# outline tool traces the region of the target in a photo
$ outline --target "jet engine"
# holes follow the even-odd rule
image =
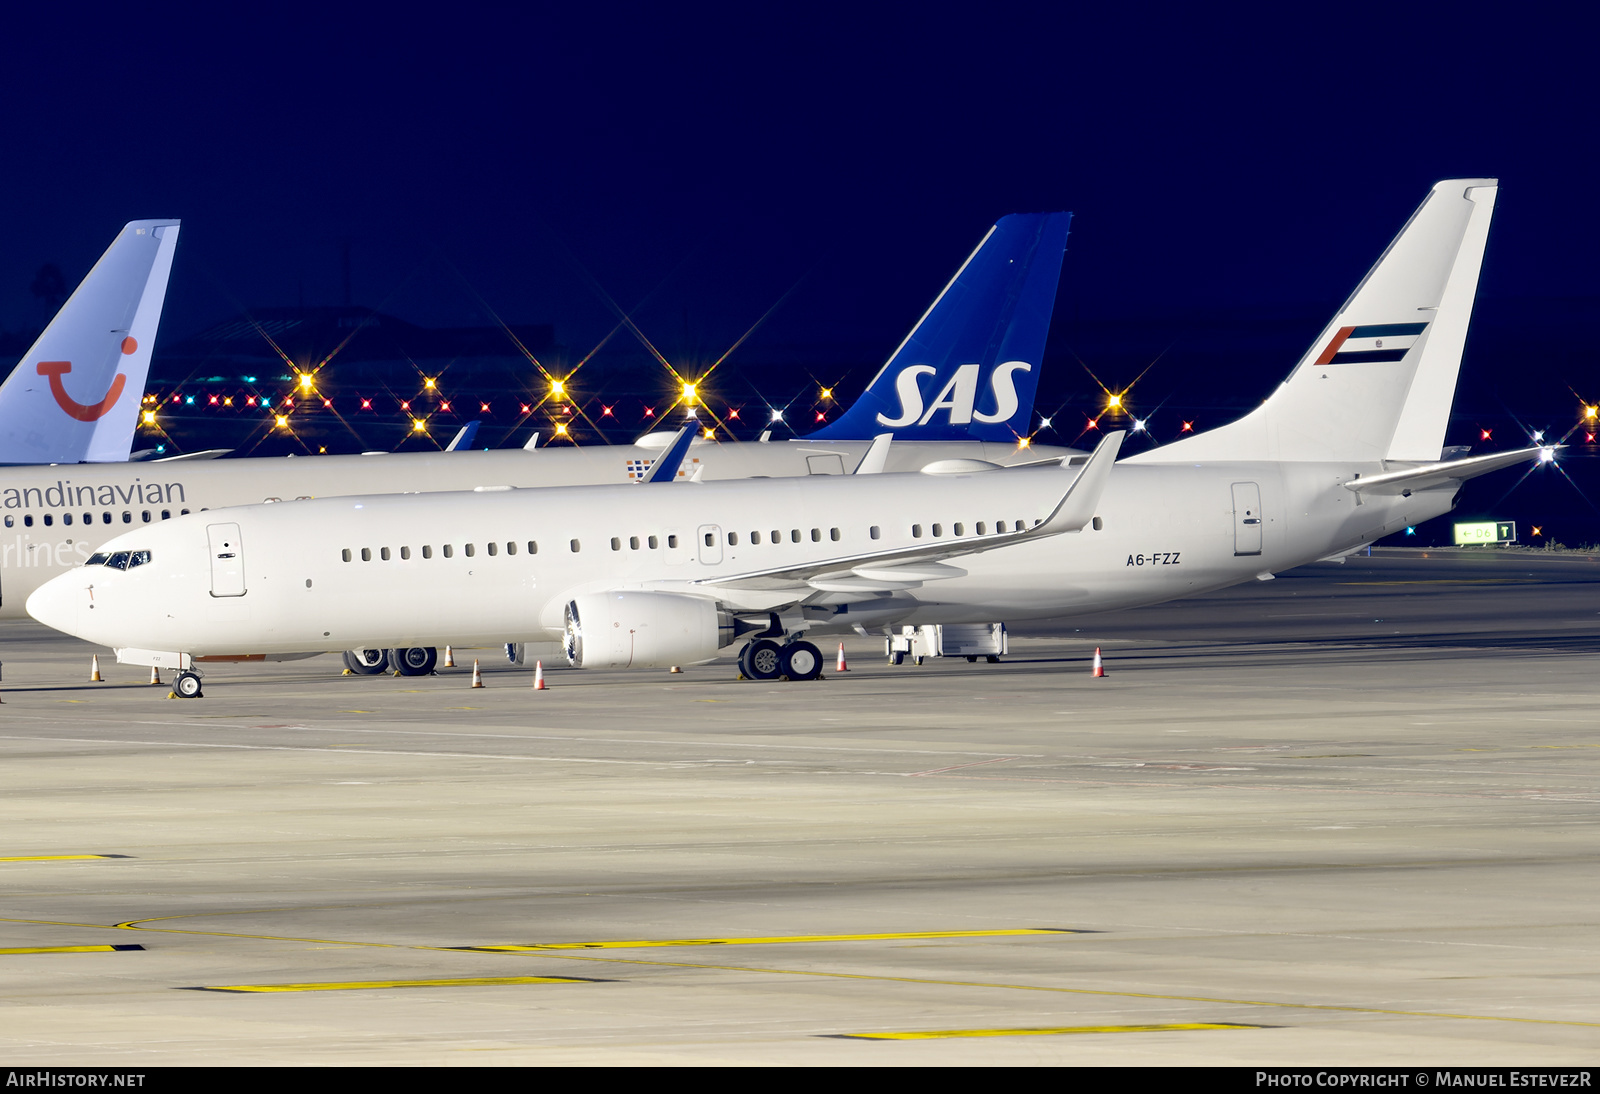
[[[574,668],[650,668],[700,663],[714,659],[721,647],[734,641],[738,626],[731,614],[719,611],[713,601],[678,594],[649,592],[612,592],[580,596],[569,602],[565,609],[564,647],[568,661]]]

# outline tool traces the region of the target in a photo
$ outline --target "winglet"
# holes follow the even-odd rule
[[[685,426],[678,433],[666,451],[652,465],[640,482],[646,483],[663,482],[670,482],[674,480],[694,438],[695,426]]]
[[[890,447],[893,437],[893,433],[881,433],[874,437],[872,443],[853,473],[857,475],[866,474],[878,474],[884,471]]]
[[[473,444],[481,424],[480,420],[472,420],[463,425],[452,440],[446,447],[445,451],[455,451],[469,449]]]
[[[1126,433],[1120,430],[1107,433],[1099,443],[1050,516],[1040,525],[1031,530],[1036,535],[1051,535],[1079,531],[1090,522],[1099,504]],[[1062,466],[1070,466],[1072,460],[1083,457],[1067,457],[1062,460]]]
[[[532,434],[523,447],[526,450],[531,451],[536,449],[540,435],[540,433],[536,430]]]

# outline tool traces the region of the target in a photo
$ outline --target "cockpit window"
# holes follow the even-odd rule
[[[148,550],[138,550],[130,553],[130,558],[128,564],[129,569],[151,562],[151,552]]]
[[[122,570],[127,569],[130,557],[130,552],[123,551],[112,553],[104,564],[110,568]]]
[[[104,565],[109,560],[110,556],[108,553],[101,552],[91,555],[87,560],[85,565],[92,566]]]

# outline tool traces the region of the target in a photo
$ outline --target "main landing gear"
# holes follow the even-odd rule
[[[742,678],[760,681],[784,679],[794,681],[808,681],[820,678],[824,662],[820,649],[810,642],[798,639],[784,643],[768,638],[761,638],[748,643],[738,655],[738,664]]]
[[[437,649],[421,647],[395,649],[357,649],[344,651],[342,657],[347,674],[360,675],[378,675],[388,671],[400,676],[421,676],[433,674],[438,658]]]

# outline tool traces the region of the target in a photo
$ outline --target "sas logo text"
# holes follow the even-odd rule
[[[970,425],[974,420],[988,424],[1006,422],[1017,412],[1019,405],[1014,374],[1031,372],[1033,366],[1023,361],[1008,361],[996,366],[989,379],[990,411],[976,409],[981,365],[975,363],[962,365],[929,403],[925,404],[920,382],[922,377],[936,374],[938,369],[931,365],[914,365],[901,370],[895,380],[895,392],[899,402],[900,414],[894,418],[880,412],[875,418],[880,425],[892,428],[927,425],[941,409],[947,412],[949,425]]]

